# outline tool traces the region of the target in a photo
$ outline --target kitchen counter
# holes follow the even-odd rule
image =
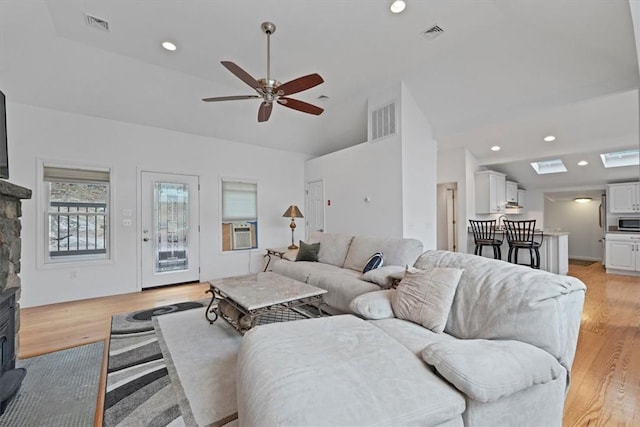
[[[568,238],[569,232],[558,230],[546,229],[544,230],[536,230],[534,234],[543,235],[542,245],[540,248],[540,269],[554,273],[564,275],[568,274]],[[503,241],[501,248],[502,260],[507,261],[509,248],[506,238],[504,230],[496,230],[496,238]],[[518,263],[525,264],[530,262],[529,254],[529,250],[520,250]],[[468,231],[470,235],[468,241],[467,253],[473,254],[475,245],[471,228],[469,226]],[[491,247],[485,246],[482,253],[484,257],[493,258],[493,253]]]

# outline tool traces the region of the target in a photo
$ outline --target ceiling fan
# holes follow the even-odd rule
[[[321,76],[315,73],[300,77],[283,84],[270,78],[270,37],[276,30],[275,24],[266,21],[260,25],[262,30],[267,36],[267,73],[266,78],[256,80],[239,66],[230,61],[221,61],[221,64],[237,77],[255,90],[258,95],[247,95],[204,98],[203,101],[210,102],[226,101],[259,98],[263,99],[258,111],[258,122],[265,122],[269,120],[274,102],[289,108],[314,115],[319,115],[325,110],[314,105],[288,97],[288,96],[314,87],[324,82]]]

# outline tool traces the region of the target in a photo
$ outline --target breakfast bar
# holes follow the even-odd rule
[[[540,248],[540,269],[554,273],[564,275],[568,274],[568,237],[569,233],[565,231],[552,229],[547,229],[543,230],[536,230],[536,233],[543,237],[542,244]],[[496,239],[502,240],[501,252],[503,261],[507,261],[509,247],[504,230],[496,229]],[[468,229],[469,237],[467,240],[467,253],[474,253],[475,246],[472,232],[470,228]],[[528,251],[520,251],[518,263],[525,264],[530,262]],[[484,248],[482,256],[493,258],[493,252],[488,248]]]

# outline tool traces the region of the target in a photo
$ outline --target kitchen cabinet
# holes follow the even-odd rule
[[[519,203],[518,198],[518,183],[513,181],[506,181],[506,202],[508,203],[517,204]]]
[[[605,261],[607,273],[613,273],[633,275],[639,275],[640,269],[640,234],[636,233],[606,233],[606,259]]]
[[[624,213],[640,213],[640,183],[634,182],[628,183],[612,184],[608,185],[608,198],[607,198],[610,214]]]
[[[479,171],[475,173],[475,201],[476,213],[480,214],[499,213],[504,213],[505,208],[506,190],[506,175],[495,171]]]
[[[526,194],[526,190],[520,189],[518,189],[517,194],[517,201],[519,206],[523,208],[524,208],[525,204]]]

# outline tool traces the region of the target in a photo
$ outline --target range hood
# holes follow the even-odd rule
[[[505,206],[505,214],[515,214],[515,215],[524,213],[524,207],[519,205],[516,203],[507,203]]]

